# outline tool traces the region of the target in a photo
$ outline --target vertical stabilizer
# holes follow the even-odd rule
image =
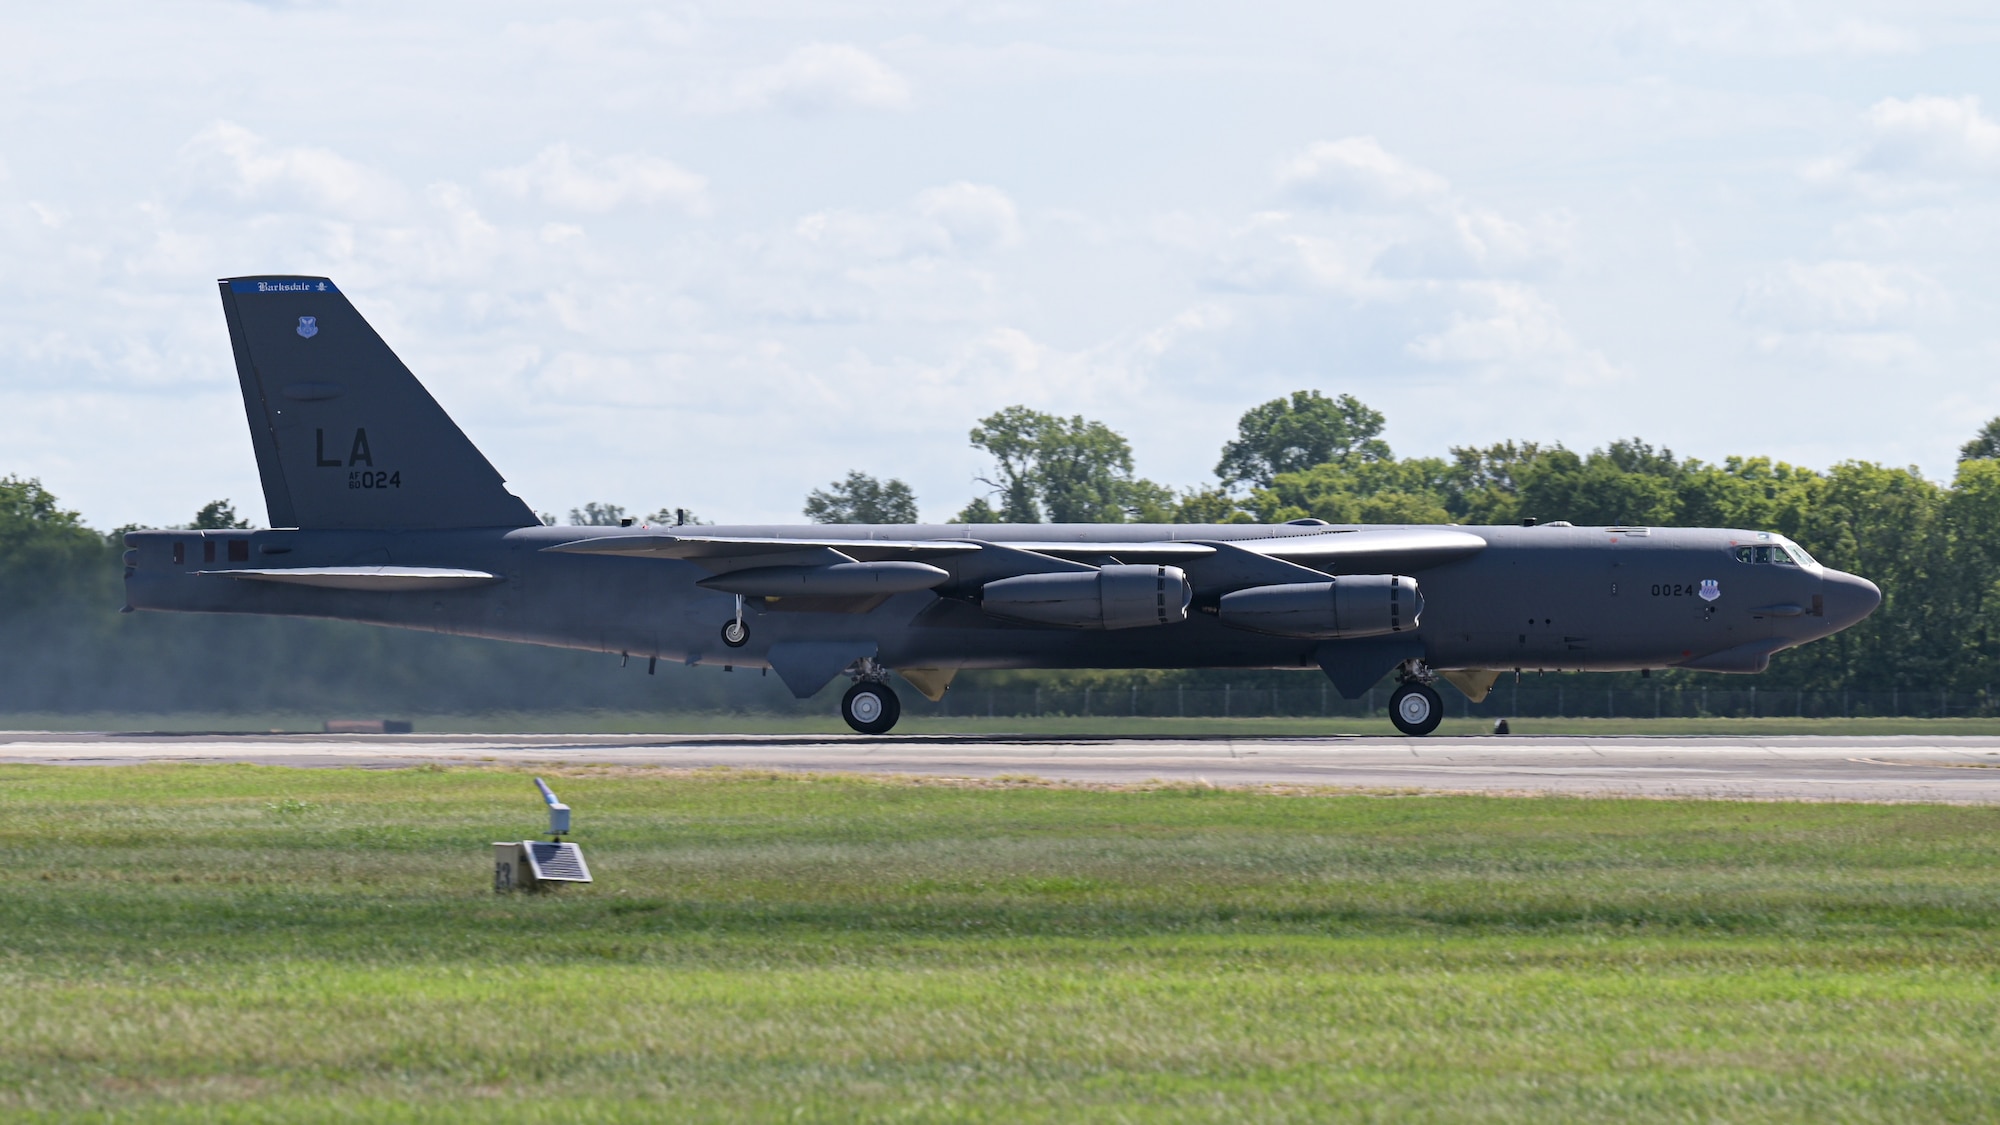
[[[539,522],[527,505],[507,491],[500,475],[340,292],[325,278],[269,276],[223,279],[219,284],[271,526],[338,529],[528,526]]]

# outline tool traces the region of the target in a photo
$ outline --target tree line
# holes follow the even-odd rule
[[[1452,449],[1444,456],[1397,457],[1382,437],[1384,417],[1351,397],[1301,391],[1248,410],[1219,454],[1213,481],[1175,490],[1135,476],[1130,442],[1101,422],[1011,407],[979,421],[969,439],[992,459],[983,488],[956,516],[967,522],[1273,522],[1311,516],[1334,522],[1512,523],[1524,518],[1585,524],[1713,525],[1777,531],[1798,540],[1828,565],[1866,575],[1884,588],[1884,606],[1860,627],[1780,656],[1756,683],[1773,689],[1986,691],[2000,681],[2000,418],[1967,442],[1950,483],[1928,480],[1918,470],[1850,460],[1819,471],[1751,455],[1709,463],[1628,438],[1585,452],[1525,441]],[[581,709],[691,709],[791,707],[775,679],[672,666],[653,678],[599,655],[332,622],[119,612],[123,528],[98,532],[33,478],[0,479],[0,712],[268,712],[376,709],[423,713]],[[807,497],[807,516],[821,522],[917,522],[917,499],[906,484],[856,471]],[[1296,673],[1142,672],[965,674],[960,690],[1020,684],[1295,686]],[[248,527],[226,500],[201,508],[187,527]],[[615,525],[626,516],[614,505],[590,504],[570,512],[572,524]],[[1743,679],[1668,672],[1663,681],[1741,686]],[[698,522],[692,513],[661,508],[647,523]]]

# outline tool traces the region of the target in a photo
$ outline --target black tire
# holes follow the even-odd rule
[[[726,646],[733,648],[740,648],[746,644],[749,636],[746,622],[740,623],[733,618],[722,625],[721,636]]]
[[[856,732],[865,735],[884,735],[893,728],[900,717],[900,700],[888,684],[876,681],[861,681],[854,684],[842,698],[840,709],[843,720]]]
[[[1435,731],[1442,719],[1442,702],[1437,692],[1421,682],[1410,681],[1403,684],[1392,694],[1389,704],[1392,723],[1401,733],[1411,736],[1423,736]]]

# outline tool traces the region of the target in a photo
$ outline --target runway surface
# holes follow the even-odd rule
[[[589,764],[856,772],[983,778],[1027,775],[1069,781],[1134,783],[1156,780],[1234,785],[1318,785],[1370,789],[2000,804],[2000,737],[1887,737],[1539,736],[1410,739],[1386,737],[1250,738],[1129,737],[1079,738],[925,735],[878,738],[802,735],[453,735],[194,734],[0,732],[0,763],[100,765],[160,761],[239,762],[306,767],[393,767],[428,763]]]

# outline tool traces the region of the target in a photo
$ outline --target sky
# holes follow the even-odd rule
[[[1512,439],[1591,448],[1631,435],[1703,460],[1762,454],[1817,468],[1857,458],[1950,477],[1956,451],[2000,406],[2000,9],[1976,3],[1486,3],[1332,4],[743,2],[724,5],[310,2],[80,2],[0,10],[0,473],[37,477],[96,527],[183,522],[218,497],[265,521],[214,279],[261,272],[331,276],[534,509],[685,507],[717,522],[798,521],[805,494],[856,469],[909,482],[927,519],[944,520],[983,491],[989,464],[966,438],[976,419],[1010,404],[1101,420],[1131,439],[1140,475],[1177,487],[1203,486],[1245,409],[1300,388],[1355,396],[1388,416],[1387,440],[1405,457]]]

